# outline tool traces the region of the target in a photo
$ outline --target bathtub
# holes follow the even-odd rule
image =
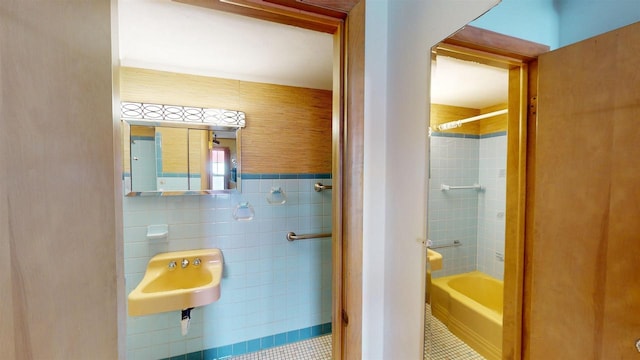
[[[502,320],[503,298],[503,282],[477,271],[467,273],[432,279],[431,290],[431,310],[433,315],[448,327],[450,331],[486,358],[498,360],[502,358]]]

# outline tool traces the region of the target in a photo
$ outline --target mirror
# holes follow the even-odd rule
[[[122,119],[124,167],[124,186],[126,196],[138,196],[153,195],[157,196],[224,193],[232,191],[240,191],[240,129],[236,127],[189,122],[163,121],[140,119]]]

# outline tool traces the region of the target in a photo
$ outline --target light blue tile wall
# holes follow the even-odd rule
[[[507,140],[506,134],[504,135],[479,139],[479,183],[483,185],[485,189],[478,195],[478,243],[477,258],[478,270],[503,281],[504,273],[505,224],[506,190],[506,168]]]
[[[127,359],[158,359],[216,348],[328,323],[331,319],[331,238],[291,242],[286,241],[285,234],[290,231],[301,233],[331,232],[331,192],[315,192],[312,185],[317,181],[330,185],[332,180],[323,175],[321,179],[244,179],[242,184],[243,194],[206,196],[142,197],[124,198],[125,277],[127,294],[141,281],[148,260],[156,253],[210,247],[222,249],[225,263],[220,299],[210,305],[193,310],[190,333],[184,337],[180,334],[180,312],[174,312],[127,318]],[[255,218],[251,221],[234,221],[232,215],[234,207],[241,201],[248,201],[255,207]],[[146,227],[153,224],[169,224],[168,241],[146,240]],[[289,199],[285,205],[269,205],[265,198],[273,186],[283,187]]]
[[[171,174],[161,174],[157,176],[157,191],[177,191],[187,189],[199,189],[199,187],[190,187],[188,174],[176,174],[172,176],[167,176]]]
[[[443,137],[435,135],[431,137],[430,168],[430,185],[428,202],[429,236],[434,246],[452,244],[454,240],[458,240],[462,243],[460,247],[437,249],[443,256],[443,269],[432,273],[432,277],[437,277],[471,271],[476,269],[478,193],[474,190],[462,190],[440,191],[441,184],[452,185],[472,185],[478,182],[478,152],[479,140],[475,138]]]
[[[139,137],[131,143],[131,156],[133,160],[130,165],[132,170],[136,175],[135,181],[132,183],[133,191],[152,191],[156,190],[156,172],[155,149],[155,144],[152,138]]]
[[[458,239],[462,245],[458,247],[436,249],[443,255],[443,269],[431,273],[434,278],[477,270],[484,272],[495,278],[502,279],[504,272],[504,263],[496,256],[496,252],[504,256],[505,232],[506,175],[506,133],[498,133],[480,137],[443,136],[437,133],[431,137],[430,156],[430,181],[428,215],[429,227],[429,236],[434,246],[449,245]],[[454,185],[468,185],[479,184],[484,187],[482,191],[468,190],[441,191],[441,184]]]

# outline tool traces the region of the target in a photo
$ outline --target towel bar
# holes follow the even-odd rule
[[[333,235],[330,233],[323,233],[313,234],[297,235],[293,232],[288,232],[285,238],[289,241],[302,240],[306,239],[319,238],[331,237]]]

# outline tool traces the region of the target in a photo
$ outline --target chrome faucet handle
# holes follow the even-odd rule
[[[201,264],[201,260],[199,258],[195,258],[193,262],[194,267],[195,266],[199,266]]]
[[[189,264],[189,260],[187,260],[186,258],[181,261],[181,266],[182,268],[186,268]]]
[[[170,270],[174,270],[176,267],[177,266],[176,261],[171,261],[168,266],[169,271]]]

